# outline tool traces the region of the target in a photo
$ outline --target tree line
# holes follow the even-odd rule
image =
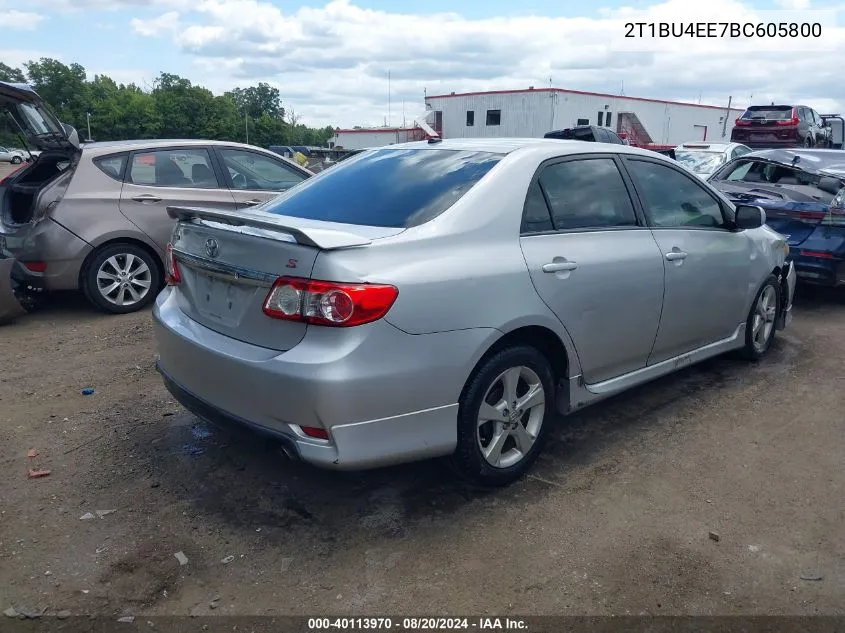
[[[272,145],[296,145],[323,146],[335,134],[332,127],[312,128],[300,123],[297,115],[283,107],[279,90],[264,82],[245,88],[238,88],[219,96],[181,76],[161,72],[148,90],[131,83],[118,83],[106,75],[96,75],[89,81],[84,67],[76,63],[67,65],[55,59],[43,58],[24,63],[22,68],[14,68],[0,62],[0,81],[29,83],[62,121],[78,129],[81,141],[87,139],[89,119],[92,139],[97,141],[166,138],[198,138],[237,141],[265,147]],[[5,120],[0,126],[0,144],[20,146],[12,123]]]

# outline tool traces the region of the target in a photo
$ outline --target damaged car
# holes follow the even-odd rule
[[[803,282],[832,287],[845,285],[845,152],[837,150],[814,149],[757,150],[727,163],[709,178],[708,183],[723,193],[735,204],[751,204],[765,209],[768,226],[786,236],[798,278]]]
[[[264,149],[242,144],[202,140],[131,140],[80,144],[77,131],[60,123],[30,86],[0,82],[0,114],[4,109],[22,138],[41,151],[36,160],[0,182],[0,233],[10,254],[43,283],[46,290],[81,290],[92,305],[105,312],[119,314],[137,311],[149,305],[164,284],[164,250],[176,222],[166,213],[167,204],[195,204],[234,212],[255,206],[312,177],[314,173]]]

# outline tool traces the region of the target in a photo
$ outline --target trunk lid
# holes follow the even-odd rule
[[[0,82],[0,108],[12,118],[14,125],[23,135],[28,143],[39,150],[63,150],[72,155],[80,151],[80,144],[76,130],[61,123],[49,109],[37,93],[29,85]]]
[[[302,341],[308,324],[270,318],[263,313],[264,303],[275,280],[282,276],[310,278],[316,259],[321,252],[343,248],[366,247],[372,240],[399,234],[403,229],[347,225],[266,214],[259,211],[241,212],[168,206],[168,214],[179,221],[173,233],[172,244],[181,282],[175,286],[180,309],[193,320],[208,328],[231,338],[278,351],[289,350]]]

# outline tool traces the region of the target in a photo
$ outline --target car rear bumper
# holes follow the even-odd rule
[[[14,232],[0,232],[0,237],[5,244],[8,252],[24,265],[28,263],[37,262],[46,264],[46,269],[42,272],[31,272],[32,279],[38,281],[48,290],[76,290],[79,286],[79,278],[81,267],[93,247],[50,218],[46,218],[40,222],[22,227]]]
[[[159,356],[158,367],[170,392],[188,409],[205,420],[240,424],[277,437],[289,452],[314,465],[337,469],[362,469],[450,454],[456,446],[458,397],[481,348],[497,336],[495,330],[481,329],[425,335],[408,335],[382,320],[350,329],[311,327],[297,347],[283,353],[226,337],[192,320],[180,310],[170,287],[158,296],[153,314]],[[323,428],[330,434],[327,441],[306,436],[301,427]]]
[[[795,258],[795,266],[797,277],[802,283],[807,283],[822,286],[833,287],[845,285],[845,263],[838,259],[833,259],[804,256],[799,256]]]

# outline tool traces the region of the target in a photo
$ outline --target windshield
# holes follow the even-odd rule
[[[689,169],[698,174],[709,174],[714,172],[725,160],[725,154],[721,152],[703,151],[675,151],[675,159]]]
[[[503,155],[483,152],[428,149],[386,149],[372,151],[344,162],[267,203],[261,210],[269,213],[314,220],[371,226],[405,228],[425,223],[442,213],[456,202],[501,160]]]

